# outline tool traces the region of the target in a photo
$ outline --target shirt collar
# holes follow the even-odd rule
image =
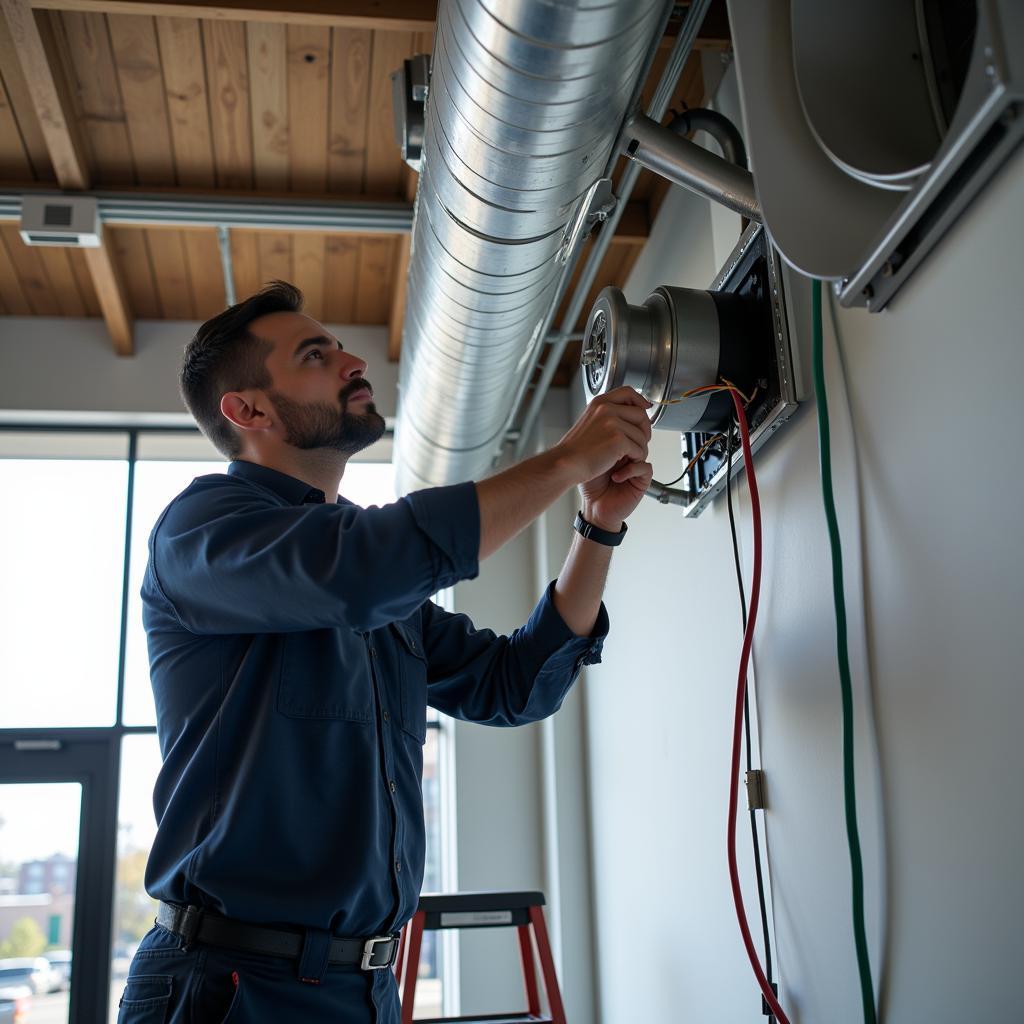
[[[311,486],[306,482],[267,467],[246,461],[237,460],[230,463],[227,470],[229,475],[237,476],[268,488],[293,505],[300,505],[310,503],[325,503],[324,491]]]

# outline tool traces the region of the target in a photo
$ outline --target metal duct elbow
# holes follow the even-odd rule
[[[537,336],[554,297],[562,268],[557,260],[565,229],[579,200],[603,173],[667,7],[661,0],[599,2],[576,0],[442,0],[439,6],[414,223],[400,374],[400,394],[394,454],[399,492],[476,478],[489,471],[516,397],[516,387],[541,339]]]

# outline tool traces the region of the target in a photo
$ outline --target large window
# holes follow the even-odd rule
[[[155,831],[151,793],[160,762],[139,594],[150,531],[161,509],[197,475],[225,470],[223,461],[195,431],[139,430],[0,430],[0,613],[4,625],[0,664],[0,986],[5,968],[27,958],[19,975],[34,1018],[92,1024],[107,1015],[113,1021],[128,964],[156,911],[143,886],[144,869]],[[440,889],[444,880],[442,772],[449,735],[432,712],[423,768],[427,828],[426,891]],[[394,501],[391,464],[351,462],[341,488],[346,497],[363,506]],[[430,946],[424,952],[416,1009],[418,1015],[441,1013],[441,950]]]

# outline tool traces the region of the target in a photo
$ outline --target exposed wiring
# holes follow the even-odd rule
[[[814,280],[812,286],[813,368],[818,424],[823,500],[830,542],[840,683],[842,696],[844,785],[846,828],[851,866],[853,926],[861,989],[864,1024],[876,1024],[877,1019],[864,921],[864,894],[863,871],[857,822],[854,760],[852,688],[847,645],[847,630],[843,578],[842,549],[833,493],[830,448],[830,432],[823,362],[823,335],[821,305],[821,281]]]
[[[728,387],[731,392],[741,435],[745,471],[749,489],[753,527],[753,570],[749,611],[743,642],[738,677],[731,760],[727,840],[730,879],[737,917],[747,954],[767,1005],[781,1024],[790,1024],[762,968],[750,932],[744,908],[736,855],[736,828],[741,744],[743,731],[747,673],[759,601],[762,567],[762,531],[760,505],[750,445],[749,429],[739,389]]]
[[[693,457],[688,463],[677,478],[664,485],[664,486],[669,487],[681,481],[713,445],[725,439],[725,435],[720,433],[714,436],[704,443]]]
[[[734,384],[723,377],[721,384],[703,385],[689,390],[676,399],[652,401],[652,405],[665,405],[676,404],[696,395],[706,393],[718,393],[728,391],[738,394],[743,398],[745,407],[749,407],[758,393],[760,387],[756,385],[749,397]],[[676,478],[668,483],[658,483],[657,487],[668,488],[680,482],[692,469],[713,445],[725,439],[726,435],[719,433],[705,442]]]
[[[730,429],[727,447],[727,471],[726,480],[727,506],[731,533],[735,567],[741,606],[741,614],[744,631],[747,625],[747,607],[740,559],[731,488],[731,474],[733,449],[733,441],[732,430]]]
[[[748,407],[757,393],[756,388],[749,397],[735,385],[723,380],[722,384],[705,385],[689,389],[675,398],[663,400],[651,400],[652,406],[677,404],[697,395],[712,392],[732,391],[738,393]]]
[[[752,808],[749,812],[754,862],[765,957],[765,971],[768,982],[774,991],[770,933],[768,922],[756,810]],[[726,489],[728,514],[737,582],[741,608],[741,619],[744,632],[747,626],[747,608],[733,504],[731,484],[732,457],[734,448],[733,424],[730,423],[727,441],[726,464]],[[749,689],[744,694],[745,754],[748,775],[753,769]]]

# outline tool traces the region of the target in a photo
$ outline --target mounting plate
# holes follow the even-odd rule
[[[710,290],[757,297],[764,310],[764,338],[772,338],[768,375],[759,385],[758,393],[747,410],[752,452],[756,452],[793,414],[798,406],[792,354],[779,256],[760,224],[751,223],[744,232],[732,253],[710,286]],[[726,450],[723,442],[703,455],[679,484],[680,490],[693,496],[680,506],[685,517],[696,518],[724,488],[726,481]],[[709,433],[687,433],[682,435],[684,461],[688,462],[713,435]],[[743,455],[736,440],[732,460],[732,473],[734,477],[743,472]]]

